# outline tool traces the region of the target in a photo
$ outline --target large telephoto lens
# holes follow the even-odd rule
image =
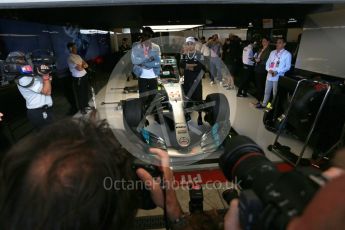
[[[249,138],[244,136],[239,135],[231,138],[226,141],[225,145],[224,152],[220,158],[219,164],[226,178],[230,181],[236,182],[242,189],[254,189],[253,186],[260,190],[265,189],[260,186],[269,184],[276,180],[279,174],[274,164],[266,158],[262,149],[253,141]]]

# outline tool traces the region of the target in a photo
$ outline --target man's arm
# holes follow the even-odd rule
[[[75,68],[79,71],[81,71],[89,67],[88,66],[88,65],[83,59],[81,64],[74,64],[77,66]]]
[[[52,91],[51,82],[49,75],[46,75],[42,77],[43,79],[43,86],[41,92],[41,94],[43,94],[47,96],[51,95],[51,89]]]
[[[70,68],[71,69],[75,68],[76,70],[81,71],[85,69],[83,68],[87,68],[88,65],[82,60],[82,63],[76,63],[74,59],[73,61],[73,58],[69,57],[68,62],[68,64]]]
[[[266,62],[266,71],[269,71],[271,69],[269,68],[272,61],[273,61],[272,58],[273,57],[272,52],[275,52],[273,51],[272,51],[269,56],[269,57]]]
[[[286,57],[283,61],[283,63],[280,63],[279,67],[277,69],[277,74],[281,75],[282,76],[288,71],[290,70],[291,66],[291,60],[292,58],[291,53],[286,51],[287,53]]]
[[[143,63],[143,65],[147,68],[151,68],[160,67],[161,63],[161,59],[160,54],[161,56],[160,48],[158,45],[156,48],[157,50],[155,51],[155,55],[151,57],[148,58],[148,61]]]
[[[131,51],[131,60],[133,65],[140,65],[146,62],[147,62],[147,58],[144,57],[144,55],[140,55],[140,51],[137,46],[141,44],[136,44],[134,45],[133,46],[133,47]]]

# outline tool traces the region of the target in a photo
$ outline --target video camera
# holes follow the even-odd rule
[[[2,82],[10,82],[14,81],[18,84],[18,80],[22,77],[32,77],[34,80],[34,77],[50,74],[55,70],[55,59],[53,53],[49,51],[37,50],[30,53],[25,54],[25,53],[18,51],[13,52],[9,53],[6,59],[0,63],[1,72],[1,76]],[[30,87],[28,86],[21,86],[24,87]]]
[[[284,173],[280,173],[274,164],[266,158],[263,151],[257,144],[247,137],[243,136],[236,136],[226,140],[224,152],[220,158],[219,164],[226,178],[230,181],[237,182],[241,190],[239,197],[239,208],[240,222],[243,229],[285,229],[292,218],[296,216],[301,215],[304,209],[320,187],[327,181],[321,176],[320,172],[309,168],[303,168]]]

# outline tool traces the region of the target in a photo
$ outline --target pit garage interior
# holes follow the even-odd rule
[[[204,100],[211,93],[220,93],[226,96],[230,110],[231,135],[244,135],[249,137],[263,149],[267,158],[275,163],[281,171],[289,171],[298,164],[311,165],[321,168],[328,164],[333,152],[343,144],[344,104],[333,106],[334,102],[344,100],[344,87],[345,69],[343,64],[345,47],[343,41],[345,37],[345,5],[336,1],[329,3],[318,1],[301,1],[297,4],[282,0],[279,4],[254,1],[104,1],[0,1],[0,59],[5,60],[9,52],[16,51],[30,52],[37,49],[51,50],[55,55],[56,67],[53,78],[53,90],[54,110],[57,120],[72,116],[79,118],[88,116],[72,109],[69,100],[70,75],[66,61],[68,55],[67,42],[78,41],[81,55],[89,62],[92,84],[96,96],[88,103],[97,108],[100,119],[106,119],[114,130],[122,126],[123,116],[121,101],[139,97],[137,90],[124,92],[124,89],[135,87],[138,83],[132,76],[130,52],[124,54],[119,51],[122,39],[127,38],[130,44],[138,40],[138,35],[142,26],[151,26],[155,33],[153,40],[161,46],[162,55],[168,56],[164,46],[172,45],[172,39],[179,41],[191,36],[199,38],[203,36],[209,37],[217,33],[222,44],[230,34],[236,35],[243,41],[269,36],[272,40],[271,45],[273,50],[275,40],[280,37],[285,37],[287,41],[286,49],[292,54],[292,66],[287,78],[291,79],[281,91],[289,95],[280,100],[283,111],[272,124],[265,123],[268,115],[267,110],[255,108],[255,84],[250,85],[249,98],[236,97],[238,85],[241,79],[241,71],[235,78],[236,89],[228,90],[218,83],[211,85],[208,74],[202,79]],[[10,147],[34,131],[26,118],[25,102],[14,83],[6,81],[2,71],[0,91],[0,110],[4,115],[0,127],[0,148],[1,158]],[[339,91],[328,94],[326,89],[321,98],[332,98],[332,106],[327,106],[319,113],[323,100],[319,101],[308,120],[287,124],[304,127],[301,135],[291,132],[280,132],[284,119],[278,121],[288,110],[298,82],[305,78],[313,84],[317,81],[327,81],[326,88],[332,84],[337,84]],[[183,183],[193,182],[217,181],[226,184],[218,165],[218,159],[221,154],[221,150],[208,155],[205,159],[186,165],[178,165],[173,167],[176,179]],[[221,198],[226,186],[215,189],[203,189],[203,210],[227,210],[228,204]],[[158,208],[151,210],[139,210],[138,221],[143,229],[147,224],[147,229],[162,229],[162,210]],[[319,136],[324,138],[330,131],[326,129],[333,129],[336,134],[327,136],[335,139],[320,150],[314,142],[322,141],[313,132],[327,133]],[[189,192],[182,189],[176,192],[184,211],[188,212]],[[326,111],[337,114],[329,128],[317,120],[327,119],[322,114]],[[192,119],[188,123],[190,129],[196,129],[198,133],[208,128],[196,124],[197,113],[192,113]],[[158,136],[164,136],[159,124],[150,116],[150,130]],[[286,151],[276,146],[277,133],[279,133],[279,143],[290,148]],[[316,138],[307,141],[309,134]],[[296,95],[297,101],[303,100]]]

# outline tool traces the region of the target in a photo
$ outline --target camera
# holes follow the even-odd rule
[[[55,60],[54,54],[51,51],[47,50],[36,50],[26,55],[29,60],[31,61],[35,71],[37,71],[37,75],[41,73],[45,75],[46,74],[50,74],[56,69]]]
[[[19,79],[23,77],[33,77],[31,78],[38,77],[44,75],[51,74],[54,69],[55,71],[55,60],[54,55],[49,51],[37,50],[26,54],[20,51],[10,52],[6,59],[0,62],[1,74],[1,80],[2,84],[8,83],[13,81],[19,84]],[[29,85],[21,87],[29,87]]]
[[[241,190],[239,197],[239,213],[241,226],[245,229],[285,229],[292,218],[301,214],[306,206],[318,190],[326,181],[316,169],[306,168],[301,168],[288,172],[280,173],[274,164],[266,158],[262,149],[253,141],[249,138],[244,136],[236,136],[226,140],[224,152],[220,158],[219,164],[226,178],[230,181],[235,181]]]
[[[140,186],[142,187],[138,189],[139,203],[139,208],[146,210],[150,210],[156,208],[155,204],[152,200],[150,191],[144,186]],[[134,169],[134,173],[136,176],[136,170],[140,168],[141,168],[145,170],[154,178],[161,177],[162,173],[157,166],[150,164],[147,163],[138,159],[134,159],[132,166],[133,171]],[[141,182],[140,178],[137,177],[136,179]]]

